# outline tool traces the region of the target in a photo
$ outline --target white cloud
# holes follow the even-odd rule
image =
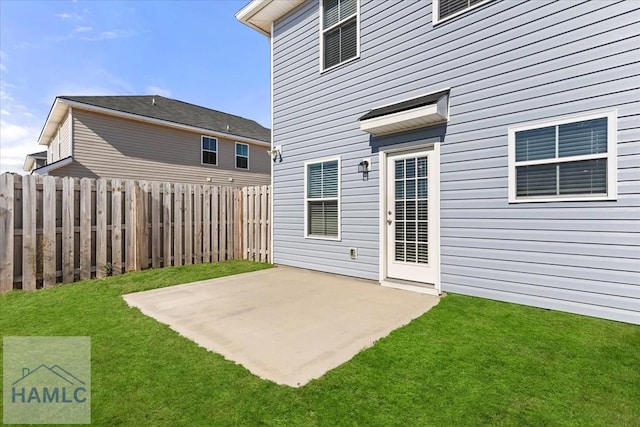
[[[34,152],[43,151],[43,147],[38,145],[37,141],[40,131],[42,125],[33,113],[26,108],[15,101],[13,96],[9,92],[14,86],[3,80],[0,83],[0,98],[2,101],[2,108],[0,112],[0,173],[7,172],[13,172],[24,173],[22,169],[26,154]]]
[[[0,173],[7,172],[13,172],[24,173],[22,169],[25,158],[27,154],[43,150],[42,146],[37,145],[37,139],[41,130],[37,127],[20,125],[3,120],[0,120]]]
[[[171,92],[169,89],[165,89],[158,86],[152,85],[148,86],[145,90],[146,94],[151,95],[158,95],[169,98],[171,97]]]
[[[135,32],[132,30],[114,30],[112,31],[104,31],[95,36],[83,36],[79,37],[80,40],[85,41],[90,41],[90,42],[106,40],[112,40],[131,37],[135,35]]]
[[[72,31],[75,33],[89,32],[93,30],[93,27],[89,26],[79,26],[81,27],[77,27]]]
[[[59,13],[55,15],[57,17],[64,20],[70,20],[79,21],[83,19],[80,15],[73,13],[68,13],[64,12],[66,13]]]

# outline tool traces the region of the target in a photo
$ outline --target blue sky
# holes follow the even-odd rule
[[[234,16],[249,0],[172,1],[38,1],[0,0],[0,172],[21,172],[25,154],[43,150],[36,142],[55,97],[61,95],[114,95],[157,94],[253,119],[265,126],[270,127],[269,68],[269,43],[266,37],[238,22]]]

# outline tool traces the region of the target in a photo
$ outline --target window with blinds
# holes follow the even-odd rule
[[[510,176],[514,177],[510,182],[510,195],[520,199],[607,196],[615,186],[615,171],[610,170],[615,154],[615,142],[611,137],[615,128],[615,113],[605,113],[582,119],[561,120],[557,123],[535,127],[528,126],[523,130],[509,129],[510,157]]]
[[[437,0],[433,2],[437,10],[433,12],[437,16],[438,20],[442,20],[454,15],[461,13],[463,11],[481,3],[485,2],[487,0]]]
[[[353,58],[357,57],[358,53],[358,0],[323,0],[322,7],[323,69],[327,69]]]
[[[305,166],[306,186],[306,195],[305,199],[306,207],[306,237],[339,238],[339,160],[334,158],[333,160],[309,163]]]

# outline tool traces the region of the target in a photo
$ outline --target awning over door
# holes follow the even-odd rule
[[[449,90],[445,90],[440,92],[424,95],[416,98],[377,108],[371,110],[360,118],[360,129],[374,135],[383,135],[436,125],[447,121],[449,114]]]

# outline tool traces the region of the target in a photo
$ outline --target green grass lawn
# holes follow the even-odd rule
[[[456,295],[446,296],[434,309],[322,377],[297,390],[261,380],[239,366],[201,348],[156,321],[127,306],[121,294],[266,268],[267,264],[234,261],[227,263],[149,270],[101,280],[88,281],[35,292],[14,292],[0,296],[0,328],[4,336],[53,335],[91,336],[92,344],[92,420],[95,425],[305,425],[414,425],[425,426],[540,425],[611,426],[640,425],[640,327],[632,325]]]

